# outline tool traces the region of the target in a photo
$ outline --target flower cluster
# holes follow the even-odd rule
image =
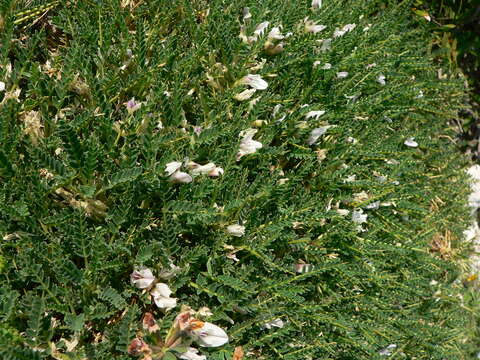
[[[210,162],[204,165],[198,164],[192,161],[187,162],[185,166],[182,162],[175,161],[166,164],[166,168],[165,171],[169,177],[169,180],[174,183],[189,183],[193,181],[193,177],[200,175],[207,175],[211,177],[218,177],[224,173],[223,168],[217,167],[214,163]],[[191,175],[185,172],[180,170],[182,166],[186,167],[190,171]]]
[[[212,323],[200,319],[213,315],[208,308],[202,308],[197,311],[192,310],[190,307],[184,306],[181,311],[176,317],[164,340],[158,333],[160,329],[151,313],[145,313],[143,319],[143,329],[147,331],[148,343],[144,338],[144,334],[141,334],[132,340],[128,349],[129,354],[134,355],[143,355],[142,360],[162,359],[176,355],[179,359],[196,360],[206,360],[206,355],[198,355],[198,350],[190,345],[195,342],[202,347],[218,347],[227,343],[229,339],[225,331]]]
[[[175,307],[177,302],[177,298],[171,298],[172,291],[170,289],[167,284],[159,282],[157,280],[150,269],[146,268],[146,269],[135,270],[130,276],[131,280],[131,283],[140,289],[145,289],[149,292],[158,308],[163,309],[167,311]]]
[[[142,333],[130,342],[128,352],[132,355],[143,355],[142,360],[162,359],[167,357],[172,358],[174,353],[179,359],[196,360],[206,360],[206,356],[198,354],[198,349],[191,347],[192,342],[196,342],[201,347],[216,347],[221,346],[228,342],[228,336],[223,329],[209,322],[202,320],[214,314],[206,306],[196,311],[187,306],[182,306],[181,311],[176,317],[164,340],[158,333],[160,329],[152,313],[146,312],[143,317],[142,326],[147,334]],[[167,284],[158,282],[149,268],[134,270],[130,276],[131,283],[138,288],[148,291],[153,298],[155,303],[160,309],[169,310],[176,306],[178,299],[169,297],[172,293]],[[164,279],[168,279],[172,277],[181,269],[170,263],[170,269],[162,271],[159,276]],[[144,339],[146,334],[148,342]]]

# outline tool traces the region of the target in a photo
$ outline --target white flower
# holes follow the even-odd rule
[[[183,163],[176,161],[165,164],[167,165],[165,171],[169,176],[176,172],[178,170],[179,170]]]
[[[282,35],[280,31],[280,27],[274,27],[270,32],[267,37],[270,40],[280,40],[284,39],[284,35]]]
[[[216,177],[220,176],[224,172],[223,168],[219,167],[218,167],[213,163],[208,163],[204,165],[200,165],[192,161],[188,163],[187,167],[192,170],[191,172],[193,176],[200,175],[207,175],[212,177]]]
[[[337,78],[342,79],[347,77],[349,73],[347,72],[338,72],[337,74]]]
[[[320,65],[321,63],[321,61],[318,61],[318,60],[314,62],[313,65],[314,68]]]
[[[336,29],[333,36],[334,38],[343,36],[344,34],[353,30],[356,26],[356,24],[347,24],[341,29]]]
[[[340,37],[344,35],[345,33],[344,31],[337,28],[336,28],[333,35],[334,38]]]
[[[312,0],[312,1],[311,5],[313,9],[320,9],[322,6],[322,0]]]
[[[245,227],[241,225],[237,224],[235,224],[227,226],[227,232],[231,235],[236,237],[240,237],[244,235],[245,233]]]
[[[367,214],[363,214],[363,210],[361,209],[357,209],[353,211],[352,216],[352,220],[354,223],[361,224],[367,222],[367,219],[368,215]]]
[[[201,346],[206,347],[216,347],[221,346],[228,342],[228,336],[224,330],[217,326],[211,323],[207,322],[203,322],[196,320],[198,321],[194,321],[195,325],[193,327],[189,332],[190,336]]]
[[[345,209],[337,209],[336,212],[341,216],[347,216],[349,214],[349,210]]]
[[[191,168],[191,174],[195,176],[196,175],[202,175],[210,173],[210,172],[216,168],[215,164],[211,162],[204,165],[200,165],[192,161],[187,165],[190,170]]]
[[[386,85],[385,76],[382,74],[378,76],[377,81],[379,83],[382,85]]]
[[[268,85],[266,81],[262,79],[260,75],[256,74],[248,74],[240,80],[240,84],[248,85],[249,86],[254,89],[259,90],[263,90],[267,89]]]
[[[152,273],[150,269],[146,268],[145,269],[137,270],[133,271],[131,275],[130,274],[131,282],[131,283],[140,289],[144,289],[150,287],[155,280],[155,278]]]
[[[250,129],[245,130],[240,133],[240,136],[244,136],[243,137],[240,143],[239,152],[238,151],[236,160],[239,161],[242,156],[254,153],[263,146],[260,142],[253,140],[253,136],[256,134],[257,130],[258,129],[254,129],[250,128]]]
[[[332,67],[333,66],[329,63],[326,63],[322,68],[322,69],[327,70],[331,69]]]
[[[251,89],[247,89],[242,92],[235,95],[234,98],[236,100],[241,101],[249,100],[256,91],[255,87]]]
[[[323,52],[327,51],[331,49],[331,45],[332,39],[330,38],[322,40],[321,39],[321,44],[320,51]]]
[[[391,350],[393,350],[398,346],[395,344],[390,344],[385,348],[379,351],[379,354],[383,356],[390,356],[392,354]]]
[[[175,171],[169,178],[171,182],[176,183],[189,183],[193,181],[193,178],[188,174],[184,172],[179,171]]]
[[[275,319],[262,325],[262,328],[265,329],[270,329],[273,327],[282,328],[284,327],[284,323],[280,318],[276,318],[278,319]]]
[[[163,283],[157,283],[153,290],[149,293],[153,296],[155,304],[161,309],[170,310],[176,306],[177,298],[171,298],[172,291],[170,289],[167,284]]]
[[[324,30],[328,27],[326,26],[317,24],[311,20],[307,20],[309,19],[307,17],[304,21],[305,25],[305,30],[306,32],[315,34]]]
[[[256,38],[259,36],[263,35],[263,34],[269,25],[269,23],[270,22],[267,21],[263,22],[258,25],[257,26],[254,32],[255,39]]]
[[[375,210],[379,208],[380,206],[380,201],[377,201],[373,202],[369,204],[364,208],[368,209],[375,209]]]
[[[6,87],[6,86],[5,82],[1,81],[0,82],[0,92],[1,92],[5,91]]]
[[[190,360],[205,360],[208,358],[204,355],[198,355],[198,349],[197,349],[190,347],[189,347],[187,351],[187,352],[179,354],[179,359]]]
[[[315,118],[315,120],[318,120],[319,117],[325,114],[325,111],[321,110],[319,111],[311,111],[305,114],[305,117],[306,119]]]
[[[355,174],[350,176],[349,176],[345,179],[343,181],[344,183],[348,183],[356,181],[356,176]]]
[[[316,143],[319,138],[324,134],[325,134],[328,129],[332,127],[332,125],[327,125],[317,128],[313,129],[310,134],[309,138],[307,139],[307,143],[308,145],[312,145]]]
[[[409,147],[418,147],[418,144],[415,140],[414,142],[414,137],[410,137],[405,140],[404,145],[405,145]]]

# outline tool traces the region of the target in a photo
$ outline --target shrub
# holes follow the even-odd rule
[[[395,353],[398,357],[422,359],[463,359],[462,328],[468,319],[461,308],[461,287],[454,281],[460,272],[453,260],[464,254],[460,240],[468,218],[464,202],[468,190],[462,170],[465,160],[455,150],[451,123],[465,98],[461,79],[441,78],[426,52],[427,32],[410,16],[409,1],[380,7],[377,1],[325,0],[321,9],[312,9],[307,1],[121,1],[68,2],[3,2],[2,76],[7,87],[1,104],[0,159],[1,306],[0,351],[4,359],[126,359],[128,344],[140,333],[142,314],[152,311],[164,336],[179,310],[159,311],[148,295],[130,284],[131,272],[146,266],[157,276],[173,264],[181,270],[167,282],[179,304],[211,308],[211,321],[227,330],[231,342],[221,348],[201,350],[212,359],[230,359],[235,346],[242,346],[250,359],[373,359]],[[194,175],[200,169],[189,161],[204,165],[213,161],[220,176]],[[262,35],[253,36],[258,23],[271,22]],[[169,176],[164,169],[180,162],[181,168]],[[285,326],[265,328],[267,323],[280,318]],[[249,7],[251,19],[244,19],[243,7]],[[281,26],[279,33],[268,35],[274,26]],[[310,20],[327,27],[321,32]]]

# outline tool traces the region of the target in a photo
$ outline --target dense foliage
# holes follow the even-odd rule
[[[230,359],[235,346],[243,346],[247,358],[274,359],[370,359],[388,357],[415,359],[466,359],[462,330],[467,322],[454,258],[462,256],[461,235],[468,218],[464,203],[468,188],[461,170],[464,163],[452,144],[453,130],[448,120],[455,118],[464,101],[463,81],[441,73],[427,53],[428,32],[411,15],[411,1],[380,6],[380,1],[324,0],[321,7],[312,9],[310,1],[192,1],[182,0],[45,2],[4,0],[2,4],[0,78],[6,88],[0,95],[0,255],[0,353],[3,359],[128,359],[127,346],[141,329],[142,313],[153,312],[165,334],[179,309],[161,312],[147,295],[130,284],[130,274],[144,265],[158,275],[173,264],[181,270],[167,282],[179,304],[211,308],[211,320],[226,329],[230,343],[220,348],[201,350],[210,359]],[[202,165],[213,161],[224,174],[191,176],[190,160]],[[175,184],[165,171],[167,163],[183,162],[182,175]],[[256,26],[265,20],[271,23],[254,38]],[[245,226],[245,232],[227,230],[234,224]],[[284,327],[263,326],[278,318]],[[276,39],[269,33],[282,24]],[[306,18],[326,26],[322,31]]]

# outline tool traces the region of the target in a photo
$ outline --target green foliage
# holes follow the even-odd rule
[[[172,263],[182,268],[168,283],[180,303],[196,309],[207,305],[213,313],[212,321],[226,329],[231,342],[220,349],[201,349],[211,359],[229,359],[235,346],[242,345],[252,359],[380,359],[379,351],[394,343],[397,358],[438,359],[467,359],[464,329],[470,319],[461,305],[462,286],[456,280],[461,272],[454,260],[463,257],[462,233],[468,221],[465,199],[468,188],[461,158],[452,144],[453,126],[448,122],[456,117],[465,97],[461,79],[440,79],[425,46],[430,36],[411,16],[411,2],[365,1],[325,0],[321,9],[311,10],[309,1],[123,1],[123,9],[118,0],[62,2],[4,0],[0,76],[8,91],[0,94],[0,228],[1,240],[0,346],[2,358],[128,359],[126,348],[139,329],[142,312],[153,311],[164,333],[174,319],[175,311],[161,313],[147,296],[130,284],[129,274],[142,265],[158,274]],[[196,176],[191,183],[173,184],[165,173],[166,163],[190,160],[202,164],[213,162],[224,169],[222,177]],[[246,88],[237,81],[255,70],[268,82],[268,89],[256,91],[257,104],[232,99]],[[257,125],[255,137],[264,147],[236,161],[240,131]],[[245,30],[249,37],[261,21],[272,23],[256,43],[246,44],[239,38],[243,7],[249,6],[252,17]],[[285,51],[270,56],[263,49],[267,32],[282,24]],[[356,28],[332,40],[331,50],[321,51],[320,39],[332,38],[335,29],[355,22]],[[317,35],[303,31],[306,16],[328,27]],[[352,211],[361,208],[369,216],[362,232],[352,220]],[[312,129],[335,124],[313,145],[306,144]],[[245,236],[234,237],[225,230],[230,224],[244,224]],[[142,106],[130,115],[124,104],[134,97]],[[264,329],[264,324],[280,317],[285,327]],[[305,119],[306,113],[325,109],[323,117]],[[296,272],[296,264],[312,264],[307,272]],[[403,144],[412,136],[419,145],[416,149]],[[18,100],[6,97],[17,89],[21,90]],[[338,212],[338,208],[351,211],[347,217]],[[337,78],[341,71],[349,72],[347,78]],[[384,74],[386,85],[377,80]]]

